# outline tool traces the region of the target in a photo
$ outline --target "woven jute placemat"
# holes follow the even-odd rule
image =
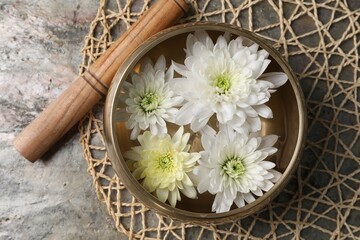
[[[149,210],[131,196],[115,174],[108,158],[103,138],[102,109],[103,105],[99,104],[81,123],[79,127],[84,154],[99,200],[105,204],[119,231],[124,233],[131,239],[321,239],[360,239],[360,233],[360,105],[360,78],[359,55],[360,33],[359,21],[360,11],[360,1],[354,0],[201,0],[191,2],[192,9],[183,22],[198,21],[227,22],[252,31],[266,39],[280,51],[298,77],[307,102],[309,125],[307,143],[300,166],[288,185],[272,203],[260,212],[242,220],[216,225],[200,226],[177,222]],[[85,39],[83,57],[82,72],[88,66],[151,5],[154,1],[142,0],[100,0],[98,12]]]

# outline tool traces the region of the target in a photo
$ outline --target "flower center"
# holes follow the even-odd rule
[[[240,178],[244,173],[245,173],[246,169],[243,163],[243,158],[237,157],[238,156],[233,156],[228,158],[227,158],[223,164],[222,165],[222,169],[225,174],[234,179]]]
[[[166,170],[167,171],[172,169],[173,165],[173,157],[171,153],[169,152],[162,155],[156,160],[157,162],[158,168],[159,168],[164,171]]]
[[[159,104],[158,100],[158,96],[154,93],[150,92],[147,93],[141,97],[140,106],[142,110],[146,113],[150,113],[157,109]]]
[[[225,72],[226,73],[222,73],[216,76],[215,75],[214,84],[215,86],[218,94],[224,94],[228,92],[231,86],[231,77],[229,73]]]

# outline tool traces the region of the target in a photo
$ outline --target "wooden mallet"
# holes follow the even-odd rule
[[[97,102],[106,95],[111,82],[115,74],[118,69],[132,52],[142,43],[151,36],[160,31],[175,24],[188,10],[188,6],[184,0],[157,0],[155,4],[146,11],[144,15],[139,18],[118,40],[95,61],[83,75],[78,77],[72,84],[33,121],[14,139],[13,143],[16,149],[29,161],[34,162],[42,156],[67,132],[90,111]]]

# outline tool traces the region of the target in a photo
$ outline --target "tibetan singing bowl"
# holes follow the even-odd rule
[[[202,23],[179,25],[163,31],[152,37],[138,48],[119,69],[114,79],[106,100],[104,115],[104,123],[106,144],[110,159],[117,174],[129,191],[140,201],[149,208],[163,215],[186,222],[201,223],[217,223],[245,217],[262,209],[284,189],[298,165],[301,152],[304,146],[306,127],[306,113],[304,99],[297,80],[292,71],[281,55],[256,34],[250,32],[228,24]],[[267,192],[253,202],[240,208],[234,207],[229,211],[224,213],[212,213],[211,208],[215,196],[208,193],[199,194],[197,199],[192,199],[182,196],[181,201],[174,207],[167,203],[161,202],[153,195],[145,190],[142,186],[132,175],[125,162],[123,154],[139,143],[130,139],[130,130],[126,128],[126,123],[120,121],[120,113],[125,107],[118,97],[123,90],[122,85],[124,81],[129,81],[131,72],[137,70],[142,59],[149,56],[154,62],[160,55],[164,55],[167,60],[171,59],[177,62],[183,62],[185,58],[184,50],[188,34],[198,30],[206,30],[215,42],[217,37],[227,32],[231,34],[231,38],[241,37],[250,43],[256,43],[263,49],[269,52],[271,62],[265,72],[284,72],[290,79],[274,93],[267,104],[272,110],[274,117],[270,119],[261,119],[262,123],[261,135],[278,134],[279,139],[275,146],[279,151],[269,160],[276,163],[275,169],[283,174],[277,183]],[[192,149],[199,151],[199,136],[191,138]],[[170,135],[175,131],[169,129]]]

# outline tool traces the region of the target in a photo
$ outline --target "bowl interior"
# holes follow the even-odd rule
[[[267,72],[283,72],[287,73],[290,79],[287,83],[279,88],[276,92],[272,94],[270,100],[267,104],[273,111],[273,119],[261,119],[262,123],[261,135],[265,135],[274,134],[279,136],[279,139],[275,146],[278,148],[278,152],[272,156],[268,160],[276,163],[276,170],[285,173],[290,164],[294,159],[294,153],[299,146],[299,134],[302,129],[301,116],[298,95],[294,87],[294,79],[284,64],[278,63],[278,56],[272,56],[270,51],[270,58],[271,62],[266,71]],[[130,81],[130,71],[138,71],[142,58],[149,57],[154,61],[161,55],[164,55],[167,61],[167,66],[171,65],[171,60],[180,63],[184,61],[185,57],[186,37],[192,31],[185,31],[185,32],[166,38],[145,51],[138,55],[138,60],[129,63],[130,68],[121,79],[115,79],[115,81],[120,81],[119,84],[114,84],[117,88],[114,95],[114,111],[113,116],[115,129],[112,130],[119,146],[113,146],[120,152],[119,155],[122,155],[132,147],[138,145],[138,141],[131,141],[129,137],[131,130],[127,129],[125,122],[118,121],[120,112],[124,109],[125,105],[120,100],[119,96],[124,90],[121,86],[121,81]],[[176,208],[195,213],[212,213],[211,208],[213,202],[214,196],[207,193],[199,195],[198,199],[194,200],[183,196],[181,201],[177,203]],[[194,133],[190,137],[191,151],[200,151],[202,148],[200,142],[200,134]],[[225,33],[221,30],[208,30],[209,35],[215,40],[219,36]],[[262,201],[267,198],[271,191],[269,191],[259,198],[252,204]],[[126,164],[123,159],[111,159],[114,161],[126,168]],[[170,134],[177,130],[178,127],[168,125]],[[277,188],[279,184],[287,178],[284,174],[278,183],[272,188]],[[231,211],[239,211],[235,205]],[[237,34],[232,34],[230,38],[236,38]],[[216,126],[216,121],[212,120],[212,125]],[[266,48],[265,45],[260,44],[260,48]],[[167,207],[172,208],[166,202]],[[247,39],[249,43],[254,42]],[[184,129],[190,131],[188,127]],[[127,186],[131,190],[131,187]]]

